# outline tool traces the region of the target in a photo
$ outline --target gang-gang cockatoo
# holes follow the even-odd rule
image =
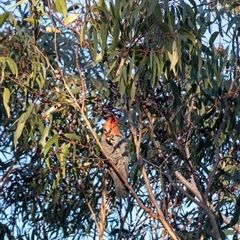
[[[108,158],[112,160],[116,166],[120,175],[125,179],[127,180],[128,178],[128,168],[129,162],[127,144],[126,140],[122,134],[119,131],[117,124],[117,120],[115,116],[111,116],[103,125],[103,134],[101,142],[101,144]],[[116,191],[116,196],[119,198],[124,198],[128,197],[128,191],[127,189],[115,171],[110,167],[110,174],[114,182],[114,184]]]

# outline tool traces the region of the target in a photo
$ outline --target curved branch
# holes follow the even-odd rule
[[[206,204],[197,188],[192,184],[187,181],[178,171],[175,171],[175,175],[179,180],[182,183],[199,199],[201,203],[198,203],[198,207],[199,206],[205,211],[209,218],[212,226],[213,227],[213,231],[212,235],[215,239],[220,240],[221,240],[221,238],[219,232],[217,223],[214,216],[212,212],[209,208],[207,204]]]
[[[171,228],[165,219],[161,210],[157,204],[156,210],[157,209],[158,214],[154,213],[150,208],[146,207],[138,197],[136,193],[126,179],[120,175],[118,170],[115,164],[109,159],[107,159],[107,161],[111,167],[115,172],[124,184],[132,194],[135,199],[140,207],[153,218],[160,221],[169,233],[169,234],[173,240],[179,240],[179,239],[172,230]],[[72,93],[65,80],[63,75],[62,78],[63,82],[66,89],[69,95],[72,99],[77,109],[78,107],[79,109],[83,119],[92,135],[103,154],[104,156],[108,156],[107,155],[102,146],[99,140],[97,135],[93,129],[84,111],[85,107],[84,103],[86,94],[85,93],[85,89],[84,80],[82,76],[80,67],[78,63],[78,61],[76,61],[82,84],[83,97],[82,101],[81,106],[79,104],[77,100]],[[147,188],[150,192],[150,197],[152,198],[153,194],[152,195],[151,189]],[[145,177],[146,182],[148,183],[148,179]],[[76,49],[76,57],[77,59],[77,54],[78,52]],[[140,148],[140,143],[139,146]]]
[[[216,135],[214,139],[215,145],[215,154],[216,160],[209,178],[209,183],[208,181],[207,187],[205,191],[204,196],[205,201],[207,201],[207,196],[212,186],[213,181],[221,158],[220,157],[220,150],[219,141],[220,135],[223,130],[223,129],[225,122],[226,119],[228,115],[229,105],[226,106],[228,107],[225,110],[222,122],[221,123]],[[227,104],[227,102],[225,103]]]
[[[143,177],[149,196],[150,200],[153,204],[156,210],[158,215],[158,219],[162,224],[166,230],[173,240],[177,240],[179,239],[177,235],[176,235],[171,227],[166,220],[162,211],[159,206],[153,193],[151,188],[144,164],[141,167]],[[142,138],[142,123],[140,107],[138,101],[136,100],[139,116],[139,121],[138,121],[140,126],[138,127],[140,128],[139,132],[139,136],[137,138],[137,131],[133,124],[130,112],[128,117],[130,124],[130,129],[132,133],[136,150],[136,157],[138,162],[140,162],[139,151],[140,153],[140,142]]]
[[[102,179],[102,187],[103,185],[102,190],[103,188],[102,193],[102,199],[100,211],[100,215],[99,230],[98,228],[99,234],[99,239],[102,240],[103,240],[104,229],[106,217],[107,206],[106,195],[106,182],[107,176],[105,175],[107,175],[106,171],[104,171]]]
[[[215,210],[213,206],[208,201],[205,203],[202,198],[201,195],[194,185],[190,183],[177,171],[175,171],[175,175],[183,185],[184,185],[201,201],[199,202],[197,201],[184,190],[180,187],[178,186],[170,179],[172,184],[176,187],[186,196],[204,210],[207,214],[208,215],[212,225],[213,229],[213,234],[216,236],[213,236],[217,239],[221,239],[220,236],[218,229],[218,228],[214,215],[216,216],[217,214],[215,213],[213,213]],[[220,214],[221,214],[222,220],[223,218],[224,223],[228,224],[231,222],[225,215],[221,213],[217,213]],[[235,225],[231,227],[237,232],[240,233],[240,225],[236,224]]]

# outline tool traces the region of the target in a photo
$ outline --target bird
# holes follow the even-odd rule
[[[111,159],[116,166],[120,175],[126,180],[128,180],[128,173],[129,159],[128,155],[127,142],[125,138],[119,131],[119,129],[117,125],[117,118],[114,116],[110,116],[107,120],[103,125],[103,133],[101,141],[101,146],[102,144],[103,149],[107,155],[107,158]],[[113,168],[109,167],[109,170],[111,178],[113,179],[116,192],[116,196],[119,198],[127,198],[128,196],[128,190],[117,174],[114,170]]]

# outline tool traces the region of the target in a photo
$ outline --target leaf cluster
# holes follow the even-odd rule
[[[228,235],[239,234],[239,138],[240,134],[239,117],[240,106],[239,97],[239,68],[238,21],[232,11],[237,9],[237,4],[220,1],[222,8],[217,8],[213,0],[210,5],[204,2],[197,6],[195,1],[181,1],[177,4],[167,1],[88,1],[84,3],[57,1],[19,1],[10,10],[0,15],[0,25],[4,30],[0,35],[0,136],[1,210],[1,238],[18,238],[59,239],[71,236],[81,239],[85,237],[116,239],[140,239],[147,237],[167,239],[169,232],[162,230],[161,214],[174,232],[175,239],[225,239]],[[129,182],[137,195],[131,194],[124,204],[115,198],[112,181],[107,172],[107,163],[98,143],[101,133],[101,122],[112,114],[119,118],[119,126],[129,142],[129,154],[131,158]],[[220,29],[211,30],[217,22]],[[223,27],[227,18],[229,27]],[[93,135],[92,130],[98,135]]]

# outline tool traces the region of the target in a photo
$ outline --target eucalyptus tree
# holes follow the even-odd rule
[[[139,0],[121,1],[66,1],[62,0],[34,1],[22,0],[10,6],[9,2],[1,2],[0,27],[0,68],[1,72],[0,89],[0,130],[1,224],[1,239],[61,239],[65,238],[84,239],[145,239],[215,239],[238,238],[240,232],[239,221],[239,137],[240,133],[239,110],[239,3],[235,1],[199,1],[199,5],[194,1]],[[105,154],[100,143],[102,132],[102,121],[112,115],[118,117],[119,127],[127,139],[130,159],[129,176],[128,182],[122,180],[129,191],[129,197],[125,200],[117,199],[108,170],[109,166],[118,171],[114,164]]]

